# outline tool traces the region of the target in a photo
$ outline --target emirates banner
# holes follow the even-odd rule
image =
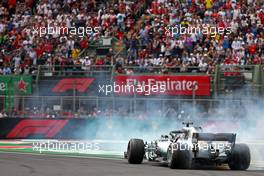
[[[115,77],[115,81],[113,87],[115,93],[119,95],[132,95],[136,94],[141,95],[184,95],[188,96],[194,94],[198,96],[210,96],[210,76],[175,76],[171,75],[153,76],[133,76],[119,75]]]

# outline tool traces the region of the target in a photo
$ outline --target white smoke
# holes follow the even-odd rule
[[[225,95],[214,100],[219,105],[212,109],[202,117],[200,118],[202,109],[198,101],[197,101],[195,106],[192,102],[182,105],[181,108],[191,117],[184,116],[180,120],[175,113],[175,118],[156,117],[157,107],[149,107],[148,112],[151,112],[147,118],[143,120],[124,117],[122,118],[118,117],[118,118],[107,119],[103,118],[93,125],[96,125],[96,139],[119,141],[129,141],[130,138],[138,138],[149,141],[159,138],[163,134],[168,134],[170,131],[180,129],[183,121],[193,121],[196,125],[204,127],[205,132],[222,132],[237,133],[237,143],[245,143],[249,145],[251,152],[251,159],[252,163],[264,168],[264,156],[261,151],[264,151],[264,129],[261,124],[264,124],[264,102],[263,97],[249,97],[240,91],[229,95]],[[113,148],[121,153],[126,151],[127,144],[122,142],[122,145],[113,146]],[[176,112],[180,113],[181,110]]]

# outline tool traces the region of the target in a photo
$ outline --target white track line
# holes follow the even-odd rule
[[[38,153],[29,153],[19,152],[13,151],[15,152],[10,152],[0,151],[0,153],[14,154],[25,155],[42,156],[44,155],[49,156],[55,156],[53,157],[57,156],[62,157],[77,158],[81,158],[94,159],[111,160],[123,160],[125,159],[119,158],[112,158],[96,156],[92,157],[94,156],[84,156],[72,155],[56,154]],[[262,164],[264,161],[251,161],[251,166],[253,166],[260,163]]]
[[[52,154],[42,153],[44,154],[36,153],[27,153],[19,152],[13,151],[15,152],[10,152],[0,151],[0,153],[5,154],[3,153],[12,154],[26,155],[41,156],[45,155],[48,156],[60,157],[71,158],[80,158],[93,159],[108,160],[125,160],[121,158],[110,158],[97,156],[91,157],[93,156],[77,156],[60,154]]]

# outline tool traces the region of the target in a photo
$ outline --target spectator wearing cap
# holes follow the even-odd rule
[[[85,59],[81,60],[84,70],[90,70],[90,66],[92,65],[91,58],[90,60],[89,56],[86,56]]]

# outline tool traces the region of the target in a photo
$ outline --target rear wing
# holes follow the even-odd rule
[[[227,142],[232,143],[234,144],[236,140],[236,134],[234,133],[193,133],[193,142],[204,141],[229,141]]]

